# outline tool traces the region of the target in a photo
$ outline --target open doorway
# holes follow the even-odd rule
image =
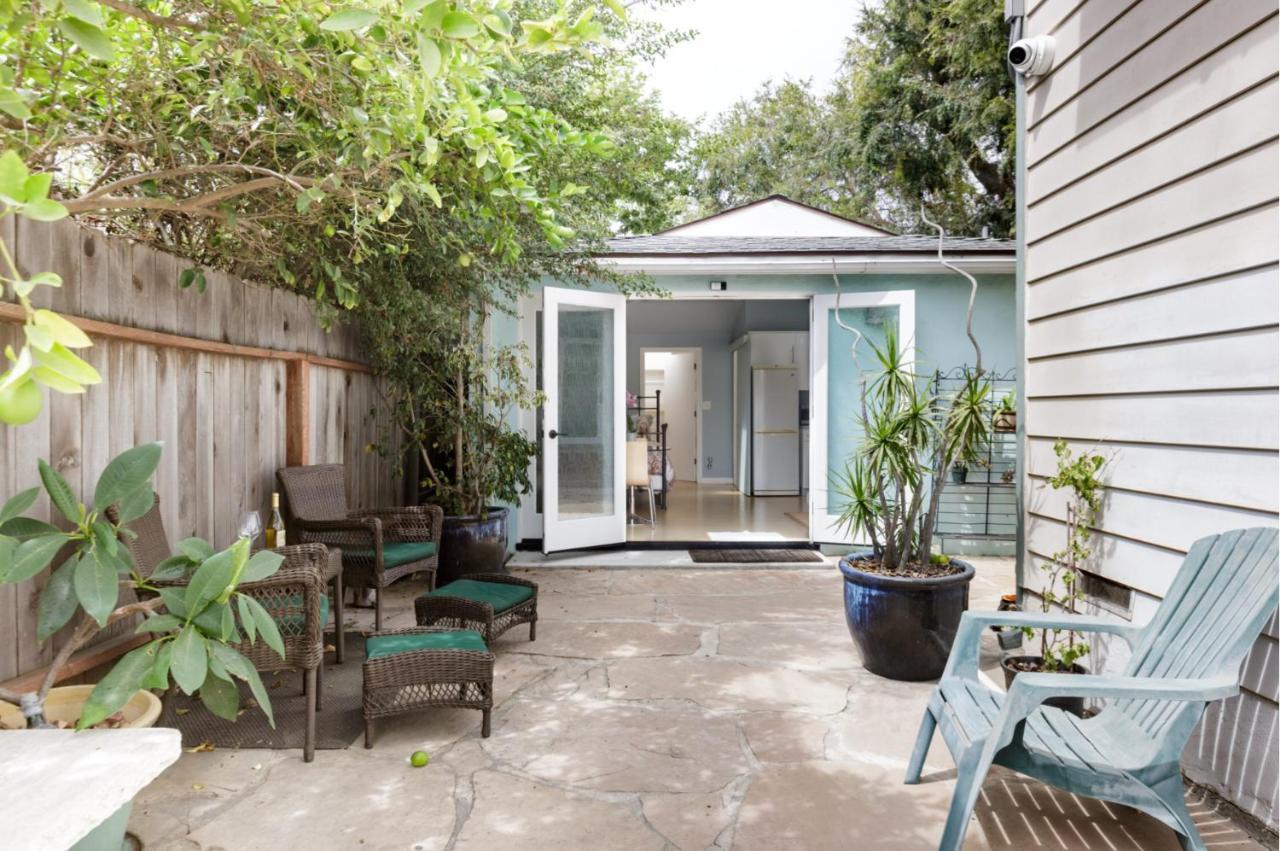
[[[643,442],[648,458],[648,484],[655,496],[652,515],[645,487],[631,485],[644,479],[633,470],[628,474],[636,506],[627,528],[628,542],[695,543],[793,543],[810,541],[805,490],[804,413],[808,379],[809,299],[686,299],[629,301],[627,305],[627,374],[633,441]]]

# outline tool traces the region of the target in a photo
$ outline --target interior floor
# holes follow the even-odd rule
[[[732,484],[702,484],[686,481],[675,481],[669,490],[667,509],[656,509],[656,522],[652,525],[643,521],[648,519],[648,496],[644,489],[637,489],[635,496],[636,513],[642,520],[633,517],[627,528],[629,542],[673,541],[678,542],[707,541],[760,543],[809,540],[806,501],[803,496],[748,497],[739,492]]]

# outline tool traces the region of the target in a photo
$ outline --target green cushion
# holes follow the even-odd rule
[[[384,568],[392,568],[429,558],[435,555],[438,546],[433,542],[389,542],[383,544],[383,552]],[[353,549],[343,548],[343,554],[353,557],[372,560],[376,557],[373,549]]]
[[[395,654],[426,649],[447,650],[464,650],[487,651],[488,649],[480,633],[470,630],[369,636],[366,641],[366,658],[370,660]]]
[[[533,589],[523,585],[519,585],[463,579],[459,579],[428,593],[426,596],[439,596],[458,597],[477,602],[483,602],[491,605],[495,613],[506,611],[530,599],[533,595]]]

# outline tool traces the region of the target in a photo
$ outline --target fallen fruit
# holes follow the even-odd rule
[[[425,752],[420,750],[414,752],[411,756],[410,760],[412,767],[423,767],[427,765],[430,759],[428,754]]]
[[[0,421],[15,426],[23,425],[32,422],[39,414],[43,405],[43,396],[37,384],[29,379],[0,392]]]

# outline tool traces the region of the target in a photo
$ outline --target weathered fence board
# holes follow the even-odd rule
[[[155,480],[171,542],[196,534],[222,546],[233,541],[242,512],[256,510],[268,521],[276,470],[285,464],[288,432],[287,369],[303,355],[335,359],[309,368],[312,383],[309,463],[347,463],[351,504],[360,507],[392,504],[402,492],[394,468],[363,448],[381,439],[376,430],[386,419],[367,412],[377,397],[374,376],[359,367],[362,357],[357,329],[342,326],[326,334],[303,297],[206,271],[206,293],[177,287],[186,261],[64,222],[49,224],[19,222],[15,233],[11,218],[0,223],[0,234],[15,248],[19,269],[58,271],[65,283],[56,293],[40,292],[39,302],[79,318],[187,338],[163,340],[131,334],[89,332],[95,344],[83,354],[103,375],[103,383],[78,396],[53,395],[37,421],[17,429],[0,425],[0,500],[39,483],[36,460],[44,457],[57,467],[77,494],[86,494],[112,456],[142,441],[161,440],[166,446]],[[65,636],[56,636],[42,647],[35,640],[35,602],[48,572],[24,584],[0,586],[0,682],[46,666]],[[22,339],[18,324],[0,320],[0,348]],[[49,518],[48,499],[42,497],[31,513]]]

